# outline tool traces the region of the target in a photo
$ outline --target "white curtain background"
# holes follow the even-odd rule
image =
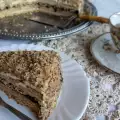
[[[112,15],[113,13],[118,12],[120,11],[120,0],[90,0],[96,7],[98,10],[98,15],[101,16],[108,17]]]

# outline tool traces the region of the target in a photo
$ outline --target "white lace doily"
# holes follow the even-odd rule
[[[76,60],[82,65],[85,70],[87,74],[91,79],[91,93],[89,105],[85,115],[86,116],[90,119],[88,120],[93,120],[95,119],[97,115],[106,115],[111,120],[118,120],[120,117],[120,75],[112,72],[104,68],[97,63],[93,58],[90,52],[90,48],[89,50],[91,40],[95,39],[98,36],[104,33],[105,32],[109,32],[109,26],[106,24],[93,24],[88,30],[84,31],[83,32],[73,36],[59,40],[47,41],[43,41],[38,44],[43,44],[47,46],[52,47],[61,51],[63,51],[67,54],[69,55]]]

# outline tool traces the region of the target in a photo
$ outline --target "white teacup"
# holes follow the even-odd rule
[[[113,39],[113,41],[115,45],[115,46],[119,51],[120,49],[120,12],[114,14],[110,17],[109,22],[110,20],[111,30],[111,35]]]

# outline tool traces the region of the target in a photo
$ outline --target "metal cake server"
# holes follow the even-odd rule
[[[22,113],[8,104],[0,97],[0,105],[4,107],[10,111],[11,112],[22,120],[32,120],[32,119]]]
[[[36,15],[35,17],[35,15],[30,18],[24,18],[27,20],[31,21],[42,24],[49,26],[56,27],[59,29],[63,30],[69,26],[72,22],[73,21],[77,18],[77,15],[75,15],[69,16],[69,17],[65,22],[61,24],[56,21],[58,20],[55,21],[48,19],[47,20],[43,18],[39,17],[41,16]]]

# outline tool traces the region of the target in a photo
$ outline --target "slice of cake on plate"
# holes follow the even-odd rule
[[[4,91],[9,97],[11,97],[16,100],[19,104],[27,106],[34,112],[39,116],[40,120],[47,120],[47,119],[53,110],[56,104],[59,94],[61,86],[61,80],[62,80],[60,64],[60,58],[58,54],[56,52],[52,51],[9,51],[7,52],[0,52],[0,89]]]

